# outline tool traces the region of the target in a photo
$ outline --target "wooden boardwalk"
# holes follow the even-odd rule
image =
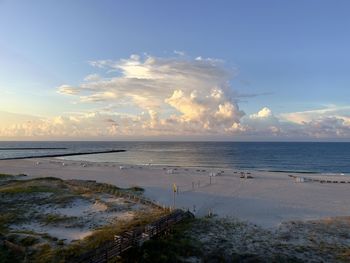
[[[185,219],[194,217],[192,213],[181,210],[175,210],[169,214],[145,226],[135,228],[120,235],[115,237],[114,241],[107,242],[102,246],[94,250],[88,252],[76,258],[67,261],[67,262],[84,263],[105,263],[114,258],[120,255],[128,249],[142,245],[142,243],[152,238],[154,238],[166,233],[177,223]]]

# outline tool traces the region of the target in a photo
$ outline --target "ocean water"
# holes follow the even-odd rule
[[[87,155],[64,157],[66,159],[75,160],[98,161],[115,162],[121,164],[149,164],[175,166],[228,168],[257,170],[280,171],[314,172],[329,173],[339,173],[350,174],[350,143],[300,142],[0,142],[0,159],[16,157],[36,156],[50,154],[108,150],[115,149],[123,149],[127,152]],[[7,150],[3,148],[67,148],[63,149]]]

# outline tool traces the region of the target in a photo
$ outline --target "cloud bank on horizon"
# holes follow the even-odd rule
[[[350,107],[341,107],[333,106],[323,109],[311,111],[286,113],[275,115],[267,105],[255,114],[248,115],[240,107],[240,96],[229,83],[237,74],[236,69],[229,69],[222,60],[198,57],[194,59],[177,52],[177,56],[164,58],[160,57],[132,55],[128,59],[89,61],[96,72],[85,77],[79,85],[64,84],[57,88],[57,92],[73,103],[85,104],[89,106],[89,110],[47,118],[8,114],[3,113],[4,119],[0,128],[0,138],[97,138],[156,138],[160,136],[170,139],[191,137],[206,138],[240,139],[258,138],[299,139],[350,138]]]

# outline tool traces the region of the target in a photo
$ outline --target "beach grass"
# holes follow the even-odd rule
[[[23,193],[21,194],[28,193],[26,194],[33,193],[57,193],[58,191],[57,189],[53,187],[41,186],[30,185],[26,186],[20,186],[14,185],[16,186],[11,186],[0,189],[0,193],[14,194],[18,194]]]
[[[132,220],[128,220],[120,221],[114,224],[104,226],[100,228],[95,231],[90,235],[84,239],[70,244],[70,245],[65,248],[56,252],[67,258],[78,256],[85,252],[95,249],[101,246],[107,242],[112,241],[115,235],[118,235],[126,231],[137,227],[146,225],[159,218],[167,214],[168,212],[160,209],[156,209],[151,212],[136,212]]]
[[[77,219],[77,217],[73,217],[59,214],[45,214],[42,219],[41,222],[45,224],[45,225],[56,224],[72,221]]]
[[[136,185],[129,188],[120,188],[113,185],[91,181],[73,180],[64,180],[52,177],[47,177],[24,180],[16,180],[16,176],[8,175],[2,175],[3,178],[8,178],[12,180],[4,180],[0,185],[0,207],[2,211],[0,215],[0,236],[12,243],[14,247],[27,248],[27,257],[32,262],[60,262],[66,258],[78,255],[91,249],[96,248],[108,240],[113,240],[115,234],[119,234],[131,228],[147,224],[163,215],[165,211],[152,207],[138,211],[138,205],[135,211],[129,210],[134,202],[131,196],[141,196],[144,190]],[[87,222],[85,217],[69,216],[59,212],[66,208],[73,209],[81,204],[90,207],[99,203],[105,205],[107,215],[110,211],[129,212],[133,216],[118,220],[114,219],[113,223],[98,224],[97,229],[94,225],[91,230],[85,225]],[[70,228],[83,228],[93,233],[84,239],[68,241],[58,238],[48,230],[53,227],[61,227],[68,232]],[[5,251],[0,258],[0,262],[21,262],[23,254],[15,256],[0,243],[0,252]],[[30,225],[34,223],[35,228],[13,228],[13,226]],[[110,203],[103,200],[105,196],[114,200]],[[47,234],[39,227],[46,227]]]
[[[348,225],[343,225],[344,217],[340,222],[336,219],[330,222],[320,221],[289,223],[285,226],[274,230],[266,230],[249,223],[230,218],[221,219],[215,218],[201,218],[189,219],[175,226],[168,235],[160,239],[147,241],[140,247],[129,250],[118,262],[131,262],[277,262],[291,262],[295,263],[308,262],[312,259],[316,262],[350,262],[350,251],[347,240],[343,236],[343,232],[349,232]],[[314,234],[315,240],[310,243],[309,236]],[[291,233],[287,241],[284,237],[286,233]]]

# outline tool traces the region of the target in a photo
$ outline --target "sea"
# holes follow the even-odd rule
[[[333,173],[350,175],[350,143],[342,142],[125,142],[100,142],[85,141],[81,142],[60,142],[0,142],[0,159],[59,154],[100,151],[109,150],[127,150],[124,152],[71,156],[62,157],[63,159],[98,162],[113,162],[125,165],[142,165],[146,164],[170,166],[202,167],[225,168],[282,172],[319,173]]]

